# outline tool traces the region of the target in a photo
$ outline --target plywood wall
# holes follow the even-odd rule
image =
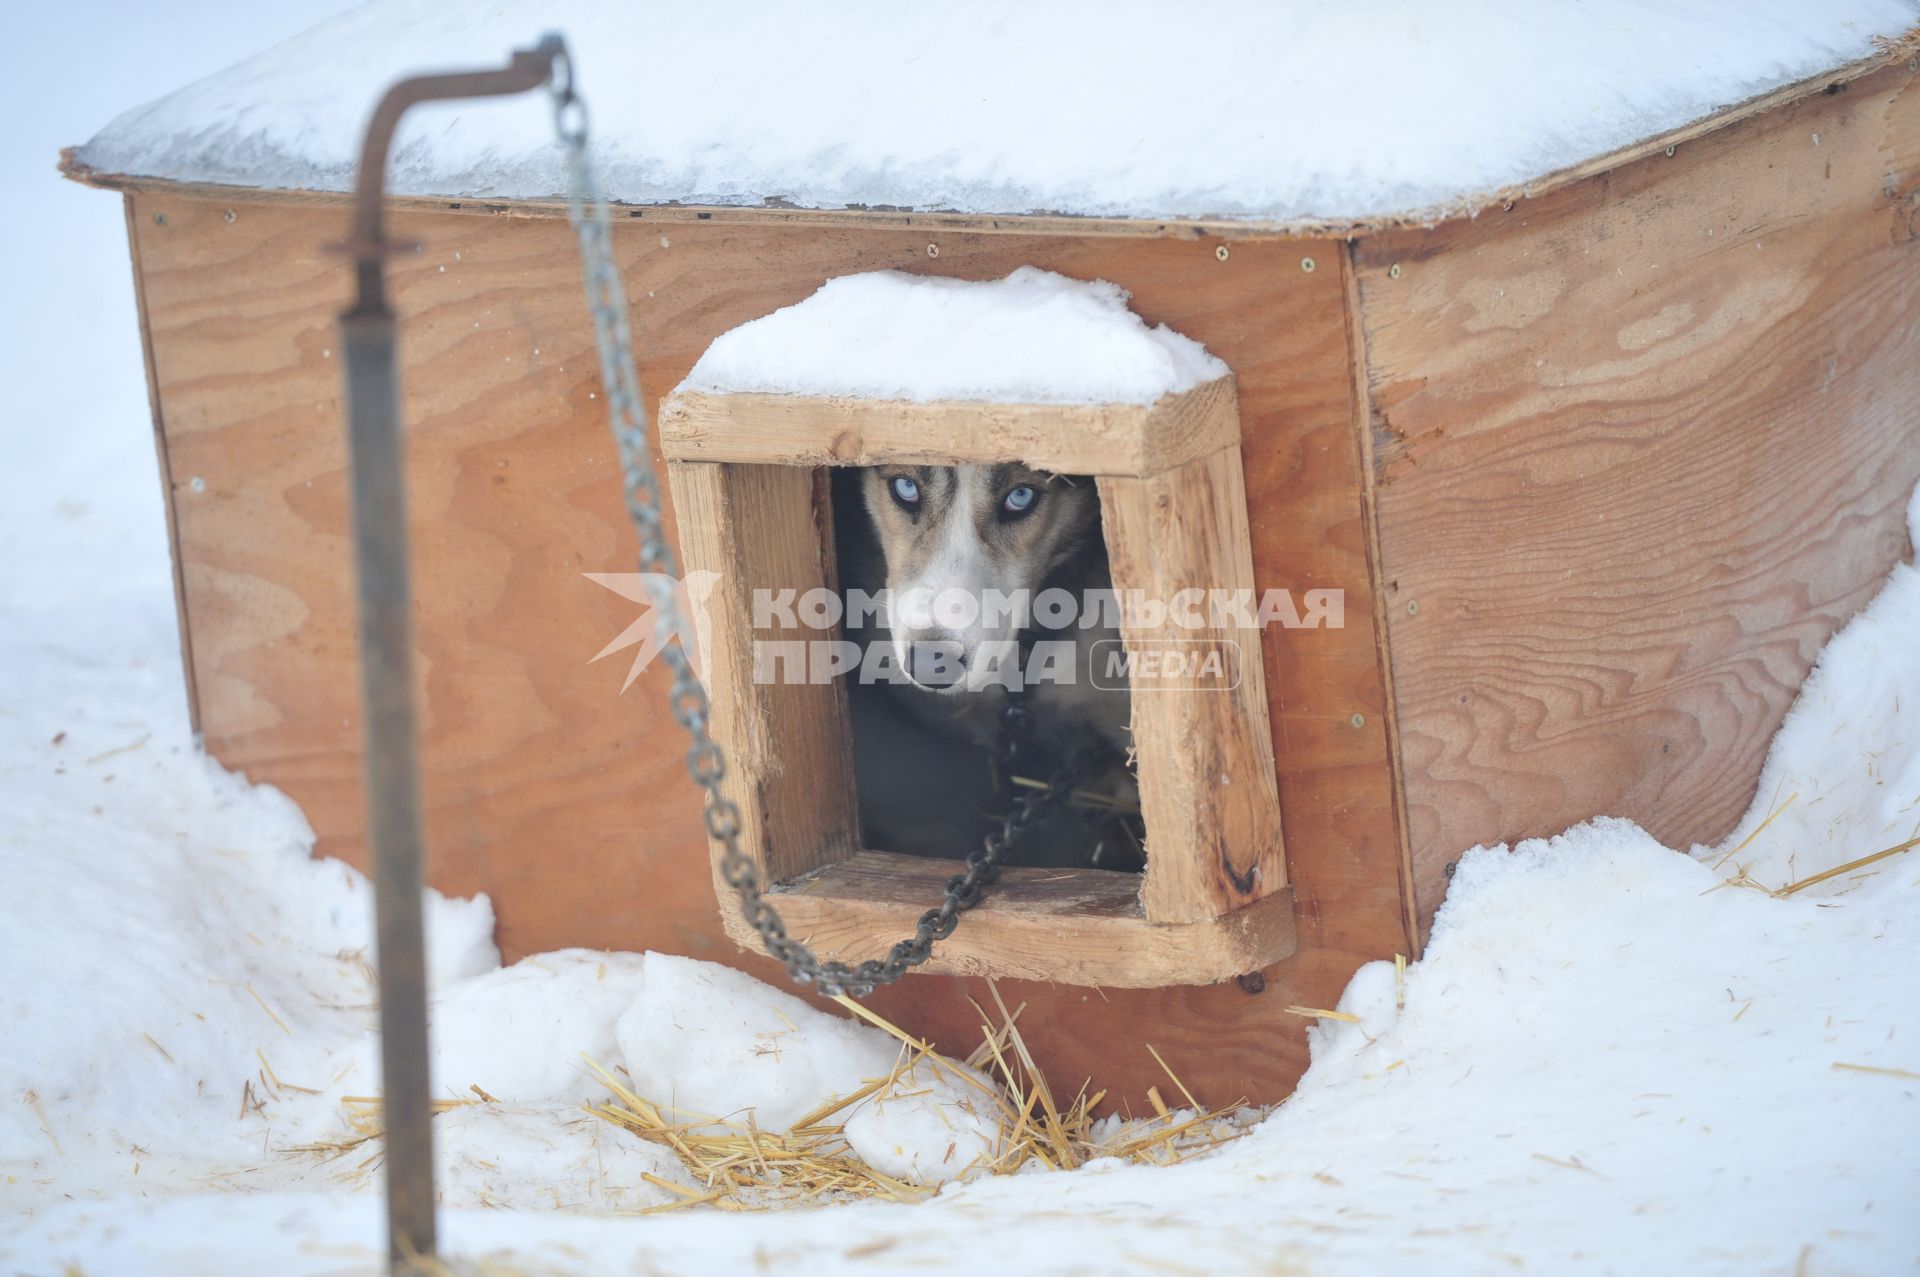
[[[1908,552],[1902,510],[1920,469],[1920,89],[1906,62],[1548,196],[1426,231],[1377,235],[1353,246],[1381,566],[1414,863],[1423,918],[1438,907],[1448,863],[1473,844],[1547,835],[1600,812],[1629,816],[1673,847],[1721,839],[1750,802],[1765,748],[1819,648]]]

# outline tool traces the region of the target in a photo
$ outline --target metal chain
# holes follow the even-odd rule
[[[723,751],[708,733],[709,697],[673,634],[685,632],[673,586],[680,574],[676,556],[665,535],[657,479],[651,459],[645,413],[634,368],[626,296],[612,250],[609,211],[599,191],[588,156],[588,119],[583,101],[575,94],[570,64],[558,60],[551,86],[557,131],[567,156],[569,216],[579,241],[611,426],[621,465],[626,507],[639,536],[639,561],[655,611],[660,654],[672,676],[670,699],[673,715],[692,740],[686,759],[690,776],[704,791],[707,834],[722,845],[721,877],[737,894],[744,917],[797,983],[814,986],[827,995],[865,996],[930,960],[933,945],[954,933],[960,913],[977,904],[1021,834],[1058,805],[1105,760],[1092,753],[1080,755],[1042,788],[1027,790],[1013,800],[998,826],[965,861],[966,870],[949,879],[942,903],[922,915],[912,936],[893,945],[886,957],[853,964],[820,961],[804,943],[789,936],[776,908],[768,901],[756,862],[740,847],[741,817],[737,805],[720,790],[726,772]],[[1000,763],[1008,770],[1024,742],[1029,717],[1023,688],[1010,693],[1002,718]]]

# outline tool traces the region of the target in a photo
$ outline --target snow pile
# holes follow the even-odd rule
[[[198,1183],[264,1188],[343,1183],[369,1189],[362,1153],[340,1166],[327,1154],[359,1148],[361,1101],[379,1090],[367,881],[347,865],[309,859],[312,838],[297,810],[274,790],[248,786],[175,741],[148,763],[124,752],[116,773],[53,768],[53,781],[29,787],[9,764],[5,791],[72,819],[0,843],[0,868],[19,888],[0,928],[0,958],[11,978],[0,996],[0,1051],[15,1104],[0,1107],[0,1172],[24,1186],[19,1200],[179,1191]],[[912,1183],[942,1183],[994,1157],[1001,1129],[990,1083],[957,1065],[901,1067],[901,1043],[725,968],[671,956],[559,951],[499,969],[487,901],[449,901],[429,893],[435,1095],[456,1105],[436,1121],[443,1201],[451,1205],[618,1210],[673,1200],[646,1176],[693,1184],[669,1150],[643,1142],[582,1110],[610,1097],[587,1063],[625,1070],[642,1096],[663,1098],[689,1126],[718,1118],[775,1132],[878,1079],[895,1081],[839,1117],[857,1154]],[[85,801],[118,780],[114,799],[149,813],[142,821]],[[50,751],[94,739],[79,726]],[[0,736],[7,759],[35,752]]]
[[[997,1099],[991,1084],[950,1061],[941,1061],[936,1068],[923,1061],[891,1088],[853,1110],[846,1119],[843,1134],[855,1155],[878,1171],[913,1185],[937,1185],[960,1179],[992,1163],[1003,1138]]]
[[[8,884],[0,941],[0,1053],[9,1103],[0,1106],[0,1143],[12,1172],[69,1186],[180,1156],[234,1165],[256,1160],[263,1129],[289,1142],[313,1136],[328,1122],[299,1087],[330,1101],[378,1086],[350,1049],[370,1020],[370,893],[363,876],[338,862],[309,860],[312,835],[299,811],[277,791],[249,786],[199,754],[180,703],[172,620],[161,595],[159,609],[122,615],[116,628],[68,630],[66,611],[15,612],[0,629],[0,878]],[[434,898],[429,917],[431,978],[445,982],[497,964],[489,905]]]
[[[1920,0],[1464,0],[1438,7],[1407,0],[1308,5],[1206,0],[1172,9],[1154,0],[1078,0],[1042,5],[1000,0],[914,5],[862,0],[831,6],[727,0],[698,5],[560,0],[537,6],[485,0],[386,0],[351,12],[113,121],[79,152],[82,161],[105,171],[252,186],[347,190],[366,114],[390,81],[423,68],[495,64],[548,28],[564,31],[577,55],[607,190],[620,200],[1115,215],[1348,220],[1429,208],[1539,177],[1873,52],[1873,37],[1895,36],[1920,21]],[[397,191],[451,196],[544,197],[565,190],[545,101],[424,109],[403,128],[393,165]]]
[[[634,1090],[663,1107],[669,1121],[693,1125],[749,1120],[762,1129],[786,1131],[819,1105],[824,1096],[850,1094],[869,1078],[887,1076],[899,1052],[877,1032],[846,1020],[827,1017],[798,999],[743,974],[698,961],[650,955],[647,993],[619,1018],[617,1031]],[[698,1071],[684,1068],[690,1059],[703,1062]]]
[[[510,1102],[538,1101],[577,1104],[606,1100],[607,1092],[581,1064],[586,1057],[612,1067],[620,1062],[613,1021],[632,1004],[643,986],[643,957],[574,949],[538,955],[442,990],[432,1003],[431,1072],[445,1091],[465,1093],[476,1086],[488,1094]]]
[[[988,1079],[951,1061],[921,1058],[902,1069],[902,1045],[879,1030],[823,1013],[799,999],[737,971],[693,959],[647,954],[642,993],[617,1021],[620,1051],[636,1093],[663,1106],[668,1120],[702,1129],[720,1121],[784,1133],[829,1101],[853,1095],[877,1079],[898,1079],[840,1117],[848,1144],[869,1165],[914,1184],[942,1184],[992,1160],[1002,1136],[995,1087]]]
[[[1339,1006],[1360,1020],[1326,1026],[1301,1095],[1274,1122],[1273,1139],[1294,1135],[1293,1154],[1328,1159],[1366,1123],[1395,1132],[1402,1168],[1456,1190],[1500,1184],[1500,1228],[1514,1238],[1545,1222],[1569,1254],[1687,1241],[1694,1249],[1626,1267],[1687,1269],[1714,1262],[1787,1267],[1802,1245],[1815,1245],[1820,1271],[1872,1271],[1920,1237],[1910,1219],[1889,1227],[1877,1213],[1920,1194],[1920,1162],[1888,1142],[1920,1131],[1913,1076],[1920,1046],[1909,976],[1920,955],[1913,899],[1920,862],[1908,862],[1841,911],[1817,899],[1783,901],[1728,885],[1705,865],[1667,850],[1627,821],[1597,820],[1556,838],[1471,853],[1462,860],[1427,955],[1398,990],[1388,963],[1359,972]],[[1692,1217],[1718,1209],[1738,1226],[1718,1233]],[[1493,1222],[1487,1203],[1468,1203],[1467,1218]],[[1427,1188],[1430,1212],[1445,1189]]]
[[[1228,374],[1228,367],[1196,342],[1162,325],[1150,328],[1128,307],[1129,292],[1106,281],[1083,282],[1032,267],[1020,267],[1003,280],[980,282],[886,271],[837,277],[805,300],[726,332],[709,347],[680,388],[716,392],[754,391],[889,399],[1056,403],[1150,403]]]

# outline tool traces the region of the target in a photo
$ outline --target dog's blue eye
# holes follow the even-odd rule
[[[1023,513],[1032,508],[1037,499],[1038,491],[1030,485],[1020,485],[1007,492],[1002,504],[1008,512],[1016,514]]]
[[[902,475],[892,479],[890,485],[891,492],[896,501],[907,507],[914,507],[919,504],[921,497],[919,485],[914,479]]]

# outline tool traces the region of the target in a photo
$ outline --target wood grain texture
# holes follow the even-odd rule
[[[1211,984],[1269,967],[1295,950],[1292,900],[1284,887],[1226,917],[1187,923],[1150,922],[1141,904],[1139,875],[1094,869],[1009,868],[948,939],[939,943],[923,973],[1050,982],[1111,990]],[[804,937],[817,953],[851,961],[884,956],[894,943],[911,936],[918,918],[941,898],[955,865],[948,861],[866,851],[783,885],[771,897],[792,934]],[[745,946],[759,942],[730,900],[724,910],[728,931]]]
[[[1054,473],[1149,476],[1240,442],[1235,388],[1230,375],[1160,399],[1152,404],[1043,404],[943,401],[917,402],[865,398],[676,390],[661,406],[658,425],[663,454],[674,460],[868,466],[884,461],[941,465],[1019,460]]]
[[[702,616],[703,680],[710,694],[710,731],[724,751],[726,773],[720,784],[741,813],[740,846],[768,881],[785,879],[845,858],[856,849],[859,833],[847,695],[842,681],[768,677],[784,671],[760,669],[755,644],[802,641],[809,632],[756,626],[752,599],[757,591],[807,591],[824,586],[832,557],[831,520],[826,514],[823,476],[807,468],[674,462],[667,465],[685,572],[717,574]],[[711,848],[718,882],[720,843]]]
[[[1104,477],[1097,480],[1114,587],[1170,605],[1163,625],[1123,625],[1123,644],[1136,665],[1132,677],[1131,725],[1148,855],[1142,897],[1147,916],[1158,922],[1194,922],[1229,914],[1285,886],[1286,869],[1263,665],[1258,660],[1260,633],[1253,626],[1184,627],[1170,606],[1191,590],[1253,595],[1253,574],[1240,451],[1230,447],[1150,478]],[[1170,676],[1154,676],[1147,666],[1172,658],[1177,666]]]
[[[1749,803],[1766,747],[1823,641],[1868,599],[1906,547],[1901,511],[1920,470],[1920,93],[1904,64],[1725,129],[1692,145],[1476,221],[1366,239],[1354,247],[1372,413],[1375,497],[1419,904],[1428,918],[1443,894],[1445,865],[1471,845],[1553,833],[1598,813],[1630,816],[1673,847],[1719,839]]]
[[[139,240],[133,196],[122,195],[123,215],[128,234],[137,310],[140,320],[144,371],[158,472],[164,477],[170,473],[163,403],[153,356],[154,343],[147,327],[147,307],[144,292],[144,275],[139,256]],[[181,541],[172,484],[163,484],[163,501],[169,545],[176,616],[190,726],[196,735],[200,732],[199,707],[192,655],[193,634],[188,624],[187,593],[182,556],[176,551]]]
[[[448,892],[490,892],[506,958],[566,945],[671,951],[729,962],[780,981],[777,967],[736,947],[721,928],[682,737],[665,710],[662,672],[651,670],[623,695],[624,657],[588,662],[638,611],[581,574],[631,571],[636,551],[623,514],[570,231],[563,221],[411,211],[395,219],[394,236],[424,246],[393,269],[401,325],[424,716],[423,769],[431,881]],[[1283,1008],[1330,1003],[1359,963],[1406,950],[1397,885],[1399,860],[1359,495],[1361,485],[1339,271],[1302,272],[1301,256],[1337,261],[1334,244],[1240,241],[1222,262],[1214,239],[943,233],[939,273],[989,280],[1026,263],[1131,289],[1135,310],[1203,342],[1237,372],[1255,586],[1346,589],[1346,627],[1264,633],[1265,674],[1300,951],[1267,971],[1265,994],[1225,986],[1095,991],[1016,981],[1001,986],[1060,1086],[1096,1074],[1118,1107],[1144,1111],[1144,1088],[1165,1079],[1141,1043],[1153,1042],[1205,1102],[1280,1098],[1305,1066],[1304,1023]],[[215,202],[139,192],[133,198],[151,351],[162,403],[202,727],[216,757],[290,793],[315,825],[321,853],[362,861],[355,661],[334,316],[347,298],[347,268],[324,248],[346,233],[343,209]],[[927,270],[925,231],[730,223],[654,225],[633,218],[616,228],[647,388],[674,387],[718,333],[810,295],[830,276],[873,269]],[[877,1010],[963,1054],[976,1043],[979,981],[925,975],[876,996]]]

